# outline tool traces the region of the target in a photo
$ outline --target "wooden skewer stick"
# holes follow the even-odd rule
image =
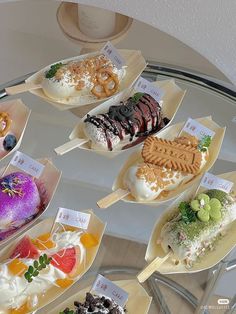
[[[50,230],[50,234],[54,234],[53,233],[56,223],[59,213],[59,210],[58,210],[56,215],[53,221],[53,223]]]
[[[24,83],[22,84],[17,85],[9,87],[8,87],[4,90],[6,91],[8,95],[13,95],[25,92],[30,90],[37,89],[41,88],[41,86],[40,84],[30,83]]]
[[[165,256],[161,258],[162,257],[157,257],[141,271],[137,276],[138,281],[141,283],[145,282],[155,271],[157,271],[159,266],[160,266],[173,254],[172,251],[169,251]]]
[[[88,139],[82,139],[76,138],[72,140],[54,149],[57,155],[63,155],[68,152],[82,145],[87,142],[88,142]]]
[[[122,199],[130,193],[128,190],[119,189],[108,195],[104,198],[98,201],[97,204],[99,208],[108,208],[108,207]]]

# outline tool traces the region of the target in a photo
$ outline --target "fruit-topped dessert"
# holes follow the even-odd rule
[[[0,112],[0,140],[2,140],[1,143],[1,149],[6,151],[10,151],[15,147],[17,143],[17,139],[15,135],[11,133],[10,129],[11,129],[12,120],[10,114],[7,112]]]
[[[96,235],[83,231],[80,229],[68,227],[62,225],[52,233],[49,232],[41,234],[35,238],[31,238],[26,235],[23,237],[10,253],[8,259],[1,263],[0,268],[0,308],[4,314],[26,314],[36,310],[43,304],[53,289],[60,290],[64,290],[73,284],[79,278],[81,273],[84,269],[89,255],[89,251],[97,246],[99,242]]]

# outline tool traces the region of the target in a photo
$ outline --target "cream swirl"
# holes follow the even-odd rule
[[[43,294],[54,285],[56,285],[56,280],[66,278],[67,276],[64,272],[55,267],[51,264],[44,269],[40,271],[38,276],[33,278],[35,279],[30,283],[26,280],[24,276],[13,275],[7,266],[11,261],[8,260],[0,266],[0,314],[6,313],[7,309],[20,307],[27,302],[33,309],[38,303],[38,296]],[[79,262],[82,263],[86,257],[86,250],[80,240],[81,236],[84,232],[70,231],[63,231],[62,233],[55,232],[52,237],[55,247],[43,250],[42,253],[45,253],[49,256],[63,249],[70,248],[76,246],[80,248],[80,258]],[[18,259],[27,266],[33,265],[35,259],[23,258]]]

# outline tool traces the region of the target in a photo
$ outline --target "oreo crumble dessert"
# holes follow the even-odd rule
[[[67,308],[63,311],[58,314],[88,314],[86,313],[93,314],[123,314],[128,313],[126,309],[120,306],[113,300],[109,298],[104,296],[92,295],[90,292],[86,293],[86,298],[84,302],[85,303],[81,303],[76,301],[74,303],[75,309],[73,310]]]
[[[164,117],[160,104],[150,95],[142,93],[137,93],[118,105],[110,107],[107,113],[94,115],[90,116],[89,113],[84,121],[84,131],[86,136],[90,141],[92,148],[110,151],[120,149],[124,149],[137,144],[144,140],[149,135],[159,131],[168,124],[170,120],[166,117]]]

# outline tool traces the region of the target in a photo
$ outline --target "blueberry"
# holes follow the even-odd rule
[[[15,136],[11,134],[8,134],[5,138],[3,142],[3,146],[6,151],[10,151],[11,150],[16,146],[17,142],[17,140]]]

